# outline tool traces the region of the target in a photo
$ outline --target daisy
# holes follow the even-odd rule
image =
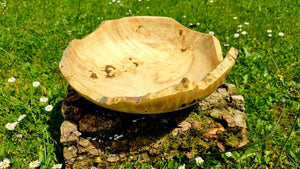
[[[267,30],[267,33],[272,33],[272,30],[268,29],[270,30]]]
[[[222,44],[226,47],[231,46],[228,44]]]
[[[236,18],[238,17],[233,17],[234,20],[238,19]]]
[[[48,101],[48,98],[43,96],[43,97],[40,98],[40,102],[44,103]]]
[[[29,167],[30,168],[34,168],[39,167],[40,163],[40,162],[41,161],[38,160],[30,162]]]
[[[209,34],[214,35],[214,32],[212,31],[210,31]]]
[[[177,168],[179,169],[185,169],[185,165],[182,165]]]
[[[195,24],[199,26],[201,24],[198,22]]]
[[[238,25],[239,29],[240,28],[244,27],[242,25]]]
[[[14,125],[12,126],[15,128],[19,122],[15,122],[10,124]]]
[[[15,128],[12,123],[8,123],[4,126],[9,130],[14,130]]]
[[[61,169],[62,168],[62,164],[54,164],[52,167],[52,169]]]
[[[232,153],[231,152],[227,152],[224,154],[228,157],[231,157],[232,155]]]
[[[268,34],[269,37],[272,37],[272,34]]]
[[[249,22],[244,22],[245,25],[249,25]]]
[[[283,35],[284,37],[284,33],[280,32],[278,35],[282,37]]]
[[[238,38],[239,37],[239,33],[237,33],[233,35],[235,36],[233,37]]]
[[[201,157],[196,157],[198,158],[195,158],[197,164],[201,165],[204,161]]]
[[[12,77],[8,79],[8,82],[12,83],[15,82],[16,79],[14,78],[16,77]]]
[[[34,82],[33,83],[33,87],[38,87],[40,84],[40,82],[36,81]]]
[[[51,105],[47,105],[45,108],[46,111],[51,111],[53,108],[53,106]]]
[[[242,35],[246,35],[248,33],[246,31],[242,31],[241,33]]]
[[[18,121],[20,121],[26,117],[26,114],[22,114],[24,115],[19,116]]]
[[[9,159],[5,159],[1,162],[0,163],[0,168],[3,169],[1,168],[5,168],[9,167],[10,163],[10,160]]]
[[[208,2],[213,3],[213,0],[211,0]]]

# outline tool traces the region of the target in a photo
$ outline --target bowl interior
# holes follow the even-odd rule
[[[97,30],[81,40],[74,40],[66,51],[68,64],[73,76],[78,79],[83,86],[95,92],[107,97],[118,97],[122,96],[129,97],[137,97],[142,96],[148,93],[153,93],[178,83],[184,78],[188,78],[190,82],[199,82],[221,62],[222,56],[221,52],[216,52],[221,49],[216,49],[216,40],[213,36],[193,31],[183,26],[174,20],[169,18],[138,17],[136,18],[125,18],[118,20],[114,20],[102,23]]]

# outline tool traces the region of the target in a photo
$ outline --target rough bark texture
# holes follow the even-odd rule
[[[173,158],[177,154],[183,154],[188,158],[192,158],[202,151],[207,150],[215,151],[216,146],[222,152],[234,147],[240,147],[247,144],[246,129],[246,115],[244,112],[244,101],[243,96],[237,95],[235,86],[231,84],[222,84],[215,92],[195,106],[180,111],[163,114],[153,115],[141,115],[121,113],[105,109],[94,104],[86,100],[70,88],[68,96],[62,105],[62,114],[65,119],[61,126],[61,136],[60,140],[64,147],[63,151],[66,165],[66,168],[89,168],[93,166],[100,168],[109,168],[127,162],[135,162],[138,160],[142,162],[154,161]]]

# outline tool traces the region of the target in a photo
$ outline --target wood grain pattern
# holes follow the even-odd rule
[[[190,30],[171,18],[163,17],[151,17],[128,17],[116,20],[104,21],[97,30],[80,40],[73,40],[65,51],[60,64],[60,69],[67,80],[76,91],[89,100],[101,106],[122,112],[148,114],[168,112],[178,110],[194,104],[208,95],[213,92],[226,77],[234,63],[237,56],[237,51],[232,48],[224,60],[222,54],[219,41],[214,36]]]

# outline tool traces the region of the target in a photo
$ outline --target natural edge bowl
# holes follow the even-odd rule
[[[141,17],[128,17],[115,20],[111,20],[102,22],[97,30],[93,32],[81,40],[76,39],[71,42],[64,52],[61,60],[59,66],[62,73],[71,86],[82,96],[100,106],[117,111],[138,114],[155,114],[175,111],[188,107],[197,103],[215,91],[229,73],[236,60],[238,53],[235,48],[231,48],[223,60],[220,42],[212,35],[202,33],[191,30],[171,18],[163,17],[139,16]]]

